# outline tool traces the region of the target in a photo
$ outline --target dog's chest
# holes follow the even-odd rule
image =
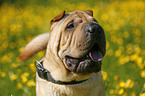
[[[36,91],[37,96],[105,96],[105,95],[101,93],[105,93],[102,90],[103,86],[99,79],[96,80],[96,79],[89,81],[91,82],[86,82],[84,85],[84,83],[77,85],[60,85],[52,83],[49,82],[38,77],[38,74],[36,77]],[[95,83],[96,82],[98,83]]]

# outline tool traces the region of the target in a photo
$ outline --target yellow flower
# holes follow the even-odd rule
[[[40,51],[38,54],[39,57],[43,57],[44,55],[44,51]]]
[[[142,64],[143,62],[143,58],[142,57],[138,57],[138,59],[136,59],[136,63],[138,64]]]
[[[131,44],[127,44],[126,49],[126,53],[128,54],[132,54],[133,50],[133,46]]]
[[[25,72],[25,73],[21,75],[21,78],[23,83],[27,82],[28,79],[27,78],[29,75],[29,73]]]
[[[121,56],[119,59],[119,63],[122,64],[128,63],[130,59],[130,57],[128,56]]]
[[[118,38],[114,35],[111,36],[111,41],[114,42],[116,42]]]
[[[118,92],[119,95],[122,95],[124,93],[124,89],[120,89]]]
[[[145,96],[145,93],[142,93],[138,96]]]
[[[30,76],[29,75],[29,73],[25,72],[24,75],[26,77]]]
[[[134,52],[138,54],[142,51],[141,50],[138,44],[136,44],[132,47],[134,47]]]
[[[119,49],[115,52],[115,56],[118,57],[121,55],[122,51]]]
[[[125,86],[125,82],[123,81],[122,80],[119,84],[120,87],[124,87]]]
[[[120,86],[118,84],[115,86],[117,90],[118,88],[119,90]]]
[[[142,50],[141,55],[145,55],[145,50]],[[145,62],[145,61],[144,60],[144,62]]]
[[[134,81],[130,81],[132,82],[129,84],[129,86],[131,89],[134,85]]]
[[[7,55],[5,55],[1,58],[1,62],[7,61],[9,58]]]
[[[140,73],[141,77],[144,78],[145,78],[145,70],[142,70]]]
[[[124,91],[123,96],[128,96],[126,91],[125,93]]]
[[[22,47],[20,48],[19,49],[20,54],[23,50],[23,47]]]
[[[5,72],[1,72],[1,77],[5,77],[6,75],[6,73]]]
[[[108,41],[106,43],[106,49],[108,49],[110,45]]]
[[[116,75],[112,78],[114,78],[114,80],[118,80],[119,77]]]
[[[17,88],[20,89],[21,89],[23,85],[21,84],[23,83],[19,82],[17,84]]]
[[[10,27],[10,31],[13,33],[15,33],[17,29],[17,26],[15,24],[11,24]]]
[[[23,83],[27,82],[27,77],[26,77],[23,75],[21,75],[21,78]]]
[[[133,92],[129,95],[132,96],[136,96],[136,94],[137,93]]]
[[[30,69],[34,72],[36,72],[36,68],[34,63],[33,63],[29,65]]]
[[[27,86],[31,87],[32,86],[36,86],[36,82],[35,84],[34,80],[30,80],[27,82]]]
[[[117,44],[121,45],[123,43],[123,39],[119,38],[117,40]]]
[[[134,54],[130,56],[130,60],[132,61],[136,61],[138,59],[139,55],[138,54]]]
[[[112,89],[110,89],[109,92],[110,94],[114,94],[114,90]]]
[[[13,74],[10,76],[10,80],[12,80],[12,81],[17,79],[19,77],[15,74]]]
[[[143,63],[143,58],[142,57],[138,57],[138,59],[136,61],[137,64],[140,69],[143,69],[145,65]]]
[[[126,63],[128,63],[130,59],[130,57],[129,56],[125,56],[124,59]]]
[[[12,65],[10,65],[14,68],[16,68],[21,65],[19,64],[12,63]]]
[[[140,36],[141,35],[141,31],[138,29],[137,28],[134,32],[136,36],[137,35]]]
[[[132,88],[134,85],[134,81],[133,81],[130,79],[129,78],[126,82],[124,87],[127,88]]]
[[[103,80],[106,80],[107,78],[107,72],[103,71],[102,70]]]

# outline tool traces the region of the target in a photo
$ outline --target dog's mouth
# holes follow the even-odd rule
[[[87,73],[98,72],[101,70],[102,59],[104,55],[104,51],[103,53],[102,50],[100,50],[98,45],[97,44],[93,44],[95,45],[86,53],[86,55],[81,58],[74,58],[69,56],[65,56],[64,65],[65,63],[66,68],[70,71],[76,73],[85,73],[83,74]]]

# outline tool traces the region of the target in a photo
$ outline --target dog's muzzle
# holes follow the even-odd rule
[[[90,42],[87,47],[88,47],[88,50],[84,56],[80,58],[75,58],[68,56],[66,56],[64,61],[66,68],[70,71],[77,73],[86,73],[99,72],[101,69],[102,59],[106,52],[106,41],[104,31],[102,27],[97,23],[89,22],[88,21],[85,25],[83,31],[84,29],[85,34],[87,34],[90,38],[89,37]]]

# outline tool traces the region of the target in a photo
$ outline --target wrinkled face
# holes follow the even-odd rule
[[[95,19],[86,12],[77,10],[70,13],[66,14],[57,22],[53,22],[52,27],[51,25],[50,41],[48,42],[51,42],[49,46],[51,46],[51,51],[52,49],[53,54],[57,55],[62,61],[67,70],[76,73],[89,73],[96,72],[100,71],[101,67],[101,63],[102,59],[105,54],[106,50],[106,41],[104,32],[102,28]]]

